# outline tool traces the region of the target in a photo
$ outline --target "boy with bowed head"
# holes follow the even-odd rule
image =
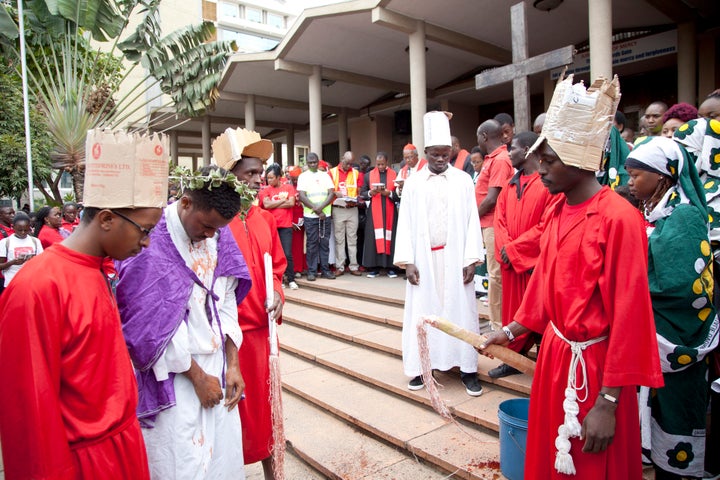
[[[26,264],[17,274],[0,301],[0,382],[8,394],[0,395],[0,428],[6,478],[120,478],[149,479],[149,474],[144,444],[136,414],[138,395],[133,369],[120,328],[120,317],[107,280],[101,270],[104,256],[122,260],[137,254],[150,244],[149,234],[159,219],[167,185],[167,172],[160,168],[149,191],[161,193],[134,192],[135,175],[117,171],[113,189],[127,193],[111,198],[103,194],[104,177],[95,174],[94,162],[103,162],[103,157],[88,157],[85,178],[86,209],[84,217],[72,235]],[[167,142],[117,134],[130,147],[124,152],[123,161],[132,171],[141,172],[146,160],[167,166]],[[147,160],[136,154],[135,145],[149,142],[160,147],[158,158]],[[106,138],[95,143],[92,130],[88,135],[88,145],[97,144],[104,150],[113,150]]]

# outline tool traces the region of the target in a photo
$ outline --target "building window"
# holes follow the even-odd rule
[[[267,24],[272,27],[285,30],[285,17],[281,15],[275,13],[267,12]]]
[[[263,24],[263,10],[254,8],[246,6],[245,9],[245,19],[249,21]]]
[[[219,8],[219,18],[232,18],[234,19],[239,18],[239,6],[236,4],[225,2],[219,2],[218,6]]]
[[[278,45],[279,40],[248,34],[226,29],[221,29],[220,31],[222,40],[227,41],[234,40],[238,47],[239,52],[249,53],[251,52],[270,51]]]

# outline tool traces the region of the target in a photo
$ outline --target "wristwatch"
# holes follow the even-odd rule
[[[508,338],[509,342],[513,342],[515,339],[515,337],[511,331],[508,326],[504,326],[503,325],[502,330]]]
[[[615,397],[606,393],[600,392],[599,395],[601,397],[608,401],[617,405],[619,402],[619,400]]]

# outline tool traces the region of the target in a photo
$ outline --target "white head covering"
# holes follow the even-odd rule
[[[572,85],[573,74],[558,82],[548,109],[540,137],[528,151],[530,154],[546,140],[564,164],[574,166],[584,170],[597,171],[601,164],[616,109],[620,99],[620,87],[618,77],[614,77],[612,82],[602,77],[598,78],[587,90],[582,82]]]
[[[86,139],[85,179],[83,204],[87,207],[104,208],[162,208],[167,204],[169,157],[169,144],[168,137],[161,134],[143,135],[126,133],[122,131],[98,130],[89,130]]]
[[[452,145],[450,132],[449,121],[452,116],[450,112],[432,111],[427,113],[423,116],[424,126],[424,141],[425,147],[438,146],[450,146]]]

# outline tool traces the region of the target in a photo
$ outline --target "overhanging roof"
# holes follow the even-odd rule
[[[407,30],[419,21],[425,22],[428,105],[442,99],[474,106],[512,99],[512,84],[477,91],[474,87],[474,75],[483,69],[510,63],[510,7],[515,1],[481,0],[356,0],[306,10],[298,18],[284,39],[273,51],[256,54],[236,54],[229,59],[220,85],[221,97],[213,113],[212,132],[216,136],[233,121],[238,125],[244,125],[244,104],[247,94],[255,95],[257,130],[264,136],[275,132],[277,141],[284,141],[283,129],[290,124],[295,126],[296,144],[308,144],[308,77],[313,65],[321,65],[323,70],[322,102],[324,115],[336,114],[344,107],[350,116],[388,113],[409,107],[409,91],[410,77]],[[526,0],[530,56],[568,45],[576,45],[588,40],[588,17],[587,0],[567,0],[550,13],[532,8],[532,0]],[[613,0],[613,29],[622,30],[674,23],[673,19],[645,0]],[[323,143],[337,141],[337,128],[328,119],[323,130]],[[543,77],[531,77],[531,93],[543,92]],[[201,120],[193,120],[184,125],[183,129],[200,131]]]

